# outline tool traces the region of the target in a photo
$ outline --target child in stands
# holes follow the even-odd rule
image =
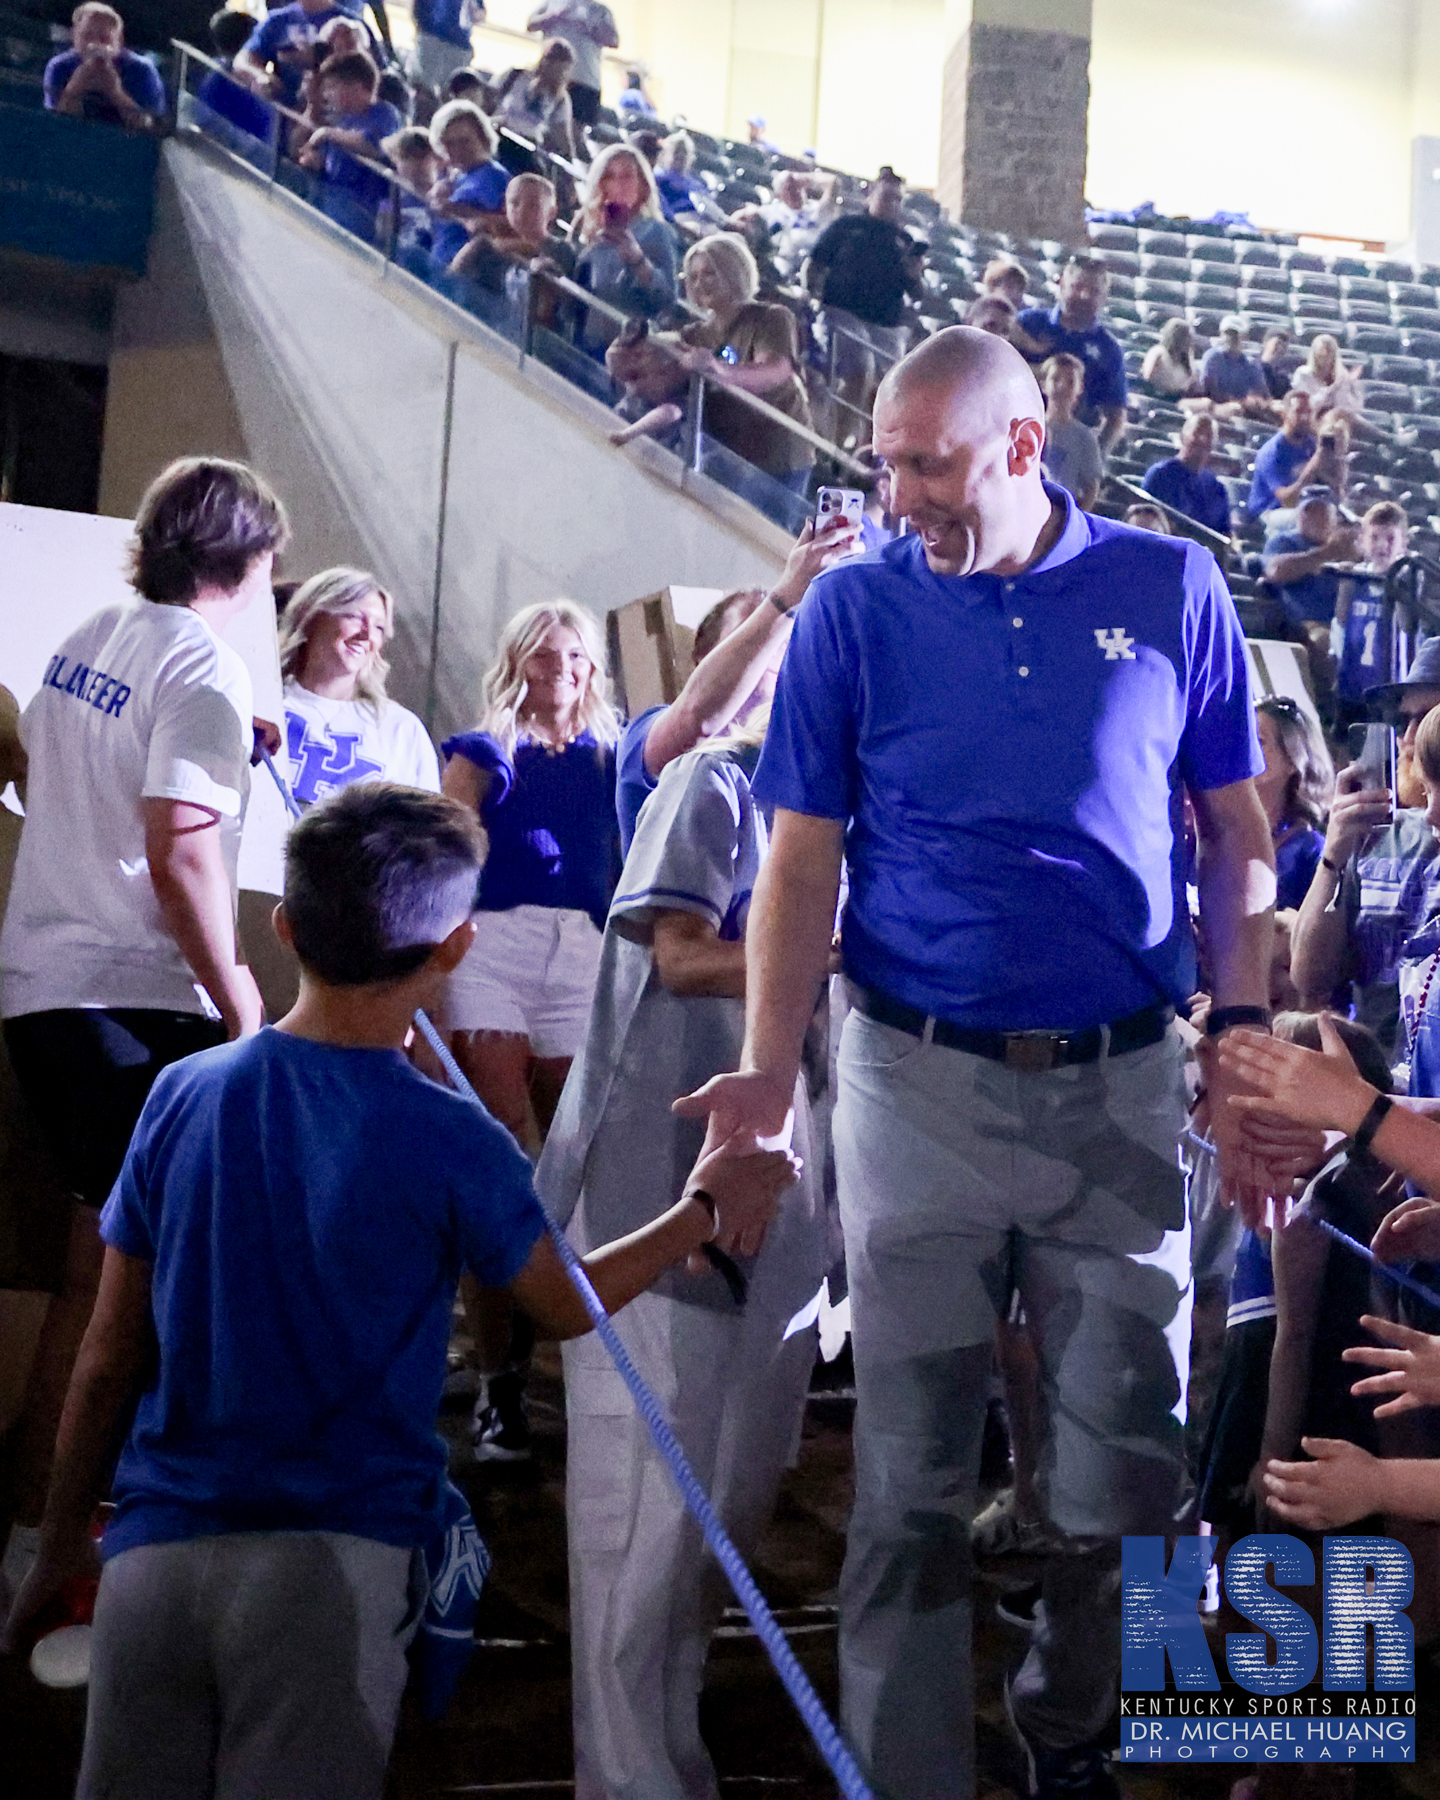
[[[475,937],[470,913],[485,843],[472,814],[440,796],[380,783],[351,786],[312,809],[292,830],[278,928],[303,965],[301,999],[279,1027],[171,1068],[156,1083],[101,1221],[107,1251],[99,1299],[66,1405],[38,1561],[20,1593],[10,1631],[34,1616],[91,1557],[90,1522],[123,1435],[94,1626],[90,1702],[79,1795],[121,1800],[176,1796],[305,1794],[307,1800],[378,1800],[422,1594],[420,1545],[433,1533],[447,1457],[434,1426],[459,1270],[507,1292],[543,1332],[562,1338],[587,1332],[590,1320],[546,1233],[525,1157],[483,1108],[423,1078],[402,1054],[416,1007],[431,1007]],[[774,1153],[757,1159],[704,1159],[658,1218],[585,1259],[591,1282],[612,1313],[710,1241],[736,1255],[755,1251],[795,1164]]]
[[[298,158],[302,166],[323,176],[319,203],[328,216],[370,241],[374,236],[377,211],[388,198],[391,184],[372,165],[384,164],[383,142],[402,127],[402,118],[393,106],[375,98],[380,75],[374,61],[362,51],[328,57],[317,73],[318,109],[324,123],[309,136]]]

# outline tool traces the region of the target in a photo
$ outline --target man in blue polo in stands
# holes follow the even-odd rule
[[[709,1142],[738,1149],[785,1132],[804,1035],[830,961],[842,862],[850,875],[840,948],[852,1003],[839,1053],[834,1139],[854,1324],[856,1496],[840,1590],[840,1666],[847,1737],[875,1790],[893,1800],[972,1800],[974,1783],[970,1536],[996,1325],[1018,1290],[1036,1340],[1049,1404],[1040,1465],[1047,1515],[1070,1542],[1046,1563],[1034,1637],[1008,1688],[1009,1712],[1040,1800],[1118,1800],[1106,1737],[1119,1700],[1121,1535],[1169,1532],[1183,1464],[1181,1409],[1189,1342],[1189,1230],[1178,1144],[1186,1123],[1182,1046],[1172,1020],[1195,982],[1181,794],[1188,792],[1198,829],[1197,882],[1211,973],[1210,1041],[1243,1022],[1265,1026],[1274,883],[1270,831],[1251,778],[1260,771],[1244,640],[1223,576],[1203,547],[1089,517],[1041,476],[1045,410],[1033,377],[1011,344],[958,326],[935,334],[887,374],[876,399],[874,443],[912,533],[818,576],[798,610],[753,788],[774,823],[747,930],[747,1031],[739,1068],[676,1103],[683,1117],[709,1116]],[[1291,1158],[1253,1142],[1211,1082],[1222,1181],[1252,1219],[1289,1183]]]
[[[1020,312],[1017,322],[1030,339],[1044,350],[1035,360],[1040,362],[1057,353],[1073,354],[1082,361],[1086,374],[1084,390],[1077,417],[1099,433],[1101,449],[1107,456],[1124,433],[1128,392],[1123,350],[1117,338],[1099,322],[1099,314],[1108,292],[1109,274],[1100,258],[1077,253],[1069,258],[1060,278],[1058,304],[1051,309],[1029,308]]]
[[[1268,512],[1294,506],[1303,487],[1324,478],[1317,473],[1317,442],[1313,431],[1312,408],[1308,394],[1292,389],[1284,398],[1280,428],[1257,452],[1253,469],[1251,489],[1246,509],[1251,519],[1259,519]]]
[[[87,0],[72,14],[71,49],[52,58],[44,71],[43,86],[45,108],[63,114],[136,130],[150,129],[167,111],[164,84],[154,64],[124,47],[124,23],[119,13],[99,0]]]
[[[1208,467],[1215,443],[1215,424],[1209,414],[1190,414],[1181,430],[1179,455],[1153,464],[1146,472],[1142,484],[1146,492],[1173,509],[1223,535],[1230,533],[1230,503],[1224,486]]]
[[[259,93],[292,108],[298,104],[305,72],[315,66],[320,30],[331,20],[338,17],[357,18],[361,9],[357,4],[339,5],[329,0],[294,0],[269,12],[234,59],[235,73],[251,82]]]

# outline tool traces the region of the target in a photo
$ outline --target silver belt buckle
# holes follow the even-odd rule
[[[1005,1033],[1003,1065],[1007,1068],[1018,1072],[1031,1073],[1048,1072],[1060,1065],[1062,1047],[1067,1041],[1063,1034],[1041,1031]]]

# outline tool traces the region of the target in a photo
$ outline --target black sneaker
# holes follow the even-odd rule
[[[1033,1634],[1036,1626],[1036,1614],[1042,1592],[1041,1584],[1037,1582],[1001,1594],[996,1603],[996,1616],[1003,1622],[1027,1634]]]
[[[1030,1800],[1122,1800],[1120,1788],[1112,1772],[1108,1748],[1096,1744],[1084,1745],[1062,1750],[1052,1750],[1033,1745],[1020,1728],[1014,1714],[1010,1679],[1007,1675],[1003,1688],[1005,1714],[1011,1729],[1026,1757]]]
[[[532,1453],[530,1428],[524,1405],[524,1377],[519,1371],[506,1371],[493,1377],[481,1378],[471,1426],[475,1461],[516,1462],[528,1460]]]

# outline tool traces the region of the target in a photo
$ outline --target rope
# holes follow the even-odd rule
[[[1368,1247],[1351,1237],[1323,1218],[1316,1218],[1315,1222],[1334,1239],[1400,1286],[1413,1292],[1440,1313],[1440,1295],[1399,1268],[1385,1263]]]
[[[726,1576],[816,1746],[847,1800],[874,1800],[874,1796],[714,1508],[652,1392],[632,1360],[564,1231],[542,1206],[547,1230],[599,1337],[616,1366],[682,1496]],[[482,1103],[424,1010],[415,1013],[415,1023],[440,1062],[455,1090],[478,1105]],[[302,812],[268,750],[260,753],[294,818]]]

